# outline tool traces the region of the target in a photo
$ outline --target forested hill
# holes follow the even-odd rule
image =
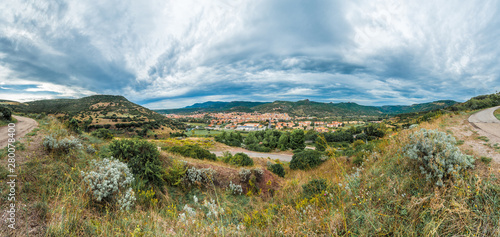
[[[138,124],[151,123],[170,126],[171,128],[182,127],[182,124],[175,122],[156,112],[131,102],[122,96],[108,95],[96,95],[77,99],[61,99],[41,100],[16,104],[4,104],[16,112],[28,114],[30,113],[39,114],[53,114],[59,117],[63,117],[68,120],[74,118],[81,122],[91,120],[90,125],[95,125],[98,127],[106,125],[112,125],[113,127],[117,124],[125,124],[134,123]]]
[[[318,117],[341,116],[361,116],[359,115],[374,116],[428,111],[445,108],[458,103],[450,100],[445,100],[406,106],[400,105],[393,105],[377,107],[378,106],[364,106],[353,102],[341,103],[330,103],[316,102],[308,100],[302,100],[297,102],[285,101],[277,101],[268,103],[264,102],[244,102],[240,101],[228,102],[211,102],[199,103],[180,109],[155,110],[160,113],[171,114],[177,114],[197,112],[257,112],[264,113],[273,112],[286,113],[297,116],[314,116]]]

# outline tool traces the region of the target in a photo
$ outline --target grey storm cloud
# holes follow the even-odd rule
[[[328,102],[352,101],[368,105],[419,103],[441,99],[465,100],[475,95],[495,92],[500,87],[499,70],[496,64],[499,60],[500,50],[495,44],[500,34],[499,2],[495,1],[427,1],[411,2],[358,0],[354,1],[299,1],[295,0],[253,1],[165,1],[161,0],[133,1],[20,1],[8,0],[0,2],[0,75],[0,99],[29,100],[45,98],[78,97],[98,93],[121,94],[132,100],[151,108],[174,108],[209,100],[254,100],[261,101],[310,99]]]

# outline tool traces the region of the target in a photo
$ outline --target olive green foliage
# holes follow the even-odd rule
[[[6,120],[10,121],[12,118],[12,113],[10,109],[6,107],[2,106],[0,106],[0,120]]]
[[[463,103],[454,105],[450,108],[452,111],[469,110],[475,110],[480,109],[487,108],[500,105],[500,93],[494,93],[496,94],[482,95],[471,98],[471,99]]]
[[[315,141],[315,146],[317,151],[325,151],[328,146],[328,143],[327,143],[325,138],[324,135],[321,135],[317,136],[317,137]]]
[[[275,174],[276,174],[281,177],[284,177],[285,175],[285,171],[283,167],[283,165],[279,164],[271,164],[273,165],[269,166],[269,170]]]
[[[421,129],[421,130],[409,135],[409,138],[412,142],[404,148],[406,156],[413,160],[417,161],[421,173],[425,175],[427,180],[435,182],[436,185],[443,186],[443,181],[452,178],[458,179],[461,178],[466,169],[473,168],[474,158],[473,156],[462,154],[460,150],[456,145],[456,141],[454,137],[443,132],[432,130]]]
[[[185,145],[181,146],[174,146],[166,148],[169,151],[179,154],[183,156],[199,159],[216,160],[216,155],[198,145]]]
[[[290,148],[294,150],[301,150],[305,148],[306,147],[305,142],[305,135],[303,130],[297,129],[292,132],[290,139]]]
[[[121,160],[127,163],[132,173],[139,179],[143,179],[152,185],[161,186],[164,181],[162,177],[164,173],[159,158],[159,152],[156,146],[153,144],[144,140],[132,139],[125,139],[121,140],[114,140],[109,146],[112,156]]]
[[[172,159],[170,165],[167,169],[164,176],[164,179],[167,183],[168,184],[172,186],[177,186],[182,182],[183,178],[186,174],[187,168],[186,164],[183,162],[178,160]]]
[[[307,183],[303,185],[302,186],[303,190],[303,194],[306,196],[313,196],[317,194],[320,194],[327,189],[327,181],[324,179],[315,179],[311,180]]]
[[[278,130],[264,130],[262,131],[258,131],[250,132],[244,139],[239,132],[224,132],[216,136],[215,140],[231,146],[242,146],[252,151],[267,152],[277,149],[283,150],[292,149],[305,149],[305,135],[303,130],[297,130],[291,134],[288,132],[282,132]]]
[[[243,141],[243,137],[242,137],[240,132],[229,132],[223,131],[223,132],[215,136],[215,140],[218,142],[224,143],[225,144],[231,146],[239,147]]]
[[[79,125],[79,121],[74,118],[73,118],[67,123],[67,127],[72,131],[79,134],[80,132],[81,134],[81,131]]]
[[[237,153],[233,155],[230,155],[232,154],[228,152],[223,154],[225,155],[222,157],[222,161],[229,164],[239,166],[253,166],[254,162],[247,154],[243,153]]]
[[[284,134],[283,132],[278,141],[278,148],[283,151],[287,150],[289,147],[290,140],[290,136],[288,132],[285,132]]]
[[[110,130],[103,128],[99,128],[91,133],[91,135],[96,137],[108,140],[113,138],[114,137]]]
[[[322,153],[314,150],[303,150],[293,155],[290,164],[290,168],[293,169],[298,169],[305,170],[317,167],[319,165],[322,163],[321,154]]]

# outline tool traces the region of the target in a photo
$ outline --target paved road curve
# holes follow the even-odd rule
[[[470,116],[468,120],[472,125],[486,133],[486,134],[489,138],[493,140],[497,140],[500,139],[500,122],[493,114],[494,111],[500,108],[500,106],[496,106],[496,107],[489,108],[478,112]]]
[[[17,122],[15,127],[16,131],[16,135],[15,136],[16,140],[23,137],[26,134],[38,126],[38,123],[34,120],[30,118],[18,116],[12,116],[19,122]],[[0,127],[0,148],[7,146],[8,142],[8,126],[4,126]]]
[[[500,108],[500,106],[496,106],[496,107],[489,108],[478,112],[474,114],[469,117],[469,122],[474,123],[500,123],[500,119],[499,121],[494,115],[494,111]]]

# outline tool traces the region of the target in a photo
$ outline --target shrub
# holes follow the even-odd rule
[[[172,159],[171,165],[170,166],[165,173],[164,179],[169,185],[174,186],[178,186],[181,182],[183,178],[186,173],[187,169],[184,162],[177,160]]]
[[[92,160],[92,166],[93,170],[86,173],[82,171],[81,174],[84,178],[83,180],[87,187],[87,191],[91,194],[94,201],[98,202],[117,203],[121,210],[129,210],[135,200],[134,192],[130,186],[134,179],[129,169],[126,164],[112,158],[110,159],[105,158],[101,161]]]
[[[134,139],[125,139],[121,140],[114,140],[109,146],[112,156],[117,158],[127,163],[131,171],[138,179],[142,179],[147,181],[151,184],[160,187],[164,181],[162,177],[164,173],[162,167],[161,162],[159,159],[159,153],[155,145],[147,141]]]
[[[302,186],[303,190],[303,194],[306,196],[313,196],[317,194],[320,194],[327,189],[327,181],[324,179],[315,179],[311,180]]]
[[[321,157],[321,153],[317,151],[311,150],[303,150],[293,155],[290,164],[290,168],[293,169],[299,169],[304,170],[316,167],[322,163]]]
[[[79,141],[79,140],[73,137],[68,138],[64,138],[60,140],[57,140],[52,134],[47,136],[43,139],[43,145],[46,150],[50,152],[58,152],[69,153],[70,150],[75,149],[81,149],[82,145]]]
[[[232,155],[229,153],[224,153],[224,155],[222,159],[224,162],[232,165],[241,166],[253,166],[254,162],[247,154],[243,153],[237,153],[233,155]]]
[[[216,171],[210,168],[206,168],[198,169],[196,167],[192,167],[188,169],[187,169],[185,178],[184,179],[190,183],[202,183],[207,184],[211,183],[216,172]]]
[[[185,145],[183,146],[175,146],[167,148],[169,151],[180,154],[180,155],[197,159],[201,159],[216,160],[216,155],[205,149],[204,149],[197,145]]]
[[[284,167],[280,164],[271,164],[273,165],[269,166],[269,170],[273,173],[279,176],[279,177],[283,177],[285,176],[285,172]]]
[[[6,107],[2,106],[0,106],[0,120],[8,120],[10,121],[12,119],[11,114],[12,114],[10,109]]]
[[[473,168],[474,157],[462,154],[456,144],[455,138],[445,133],[434,130],[421,129],[420,131],[410,134],[409,138],[412,142],[404,148],[405,150],[405,154],[411,159],[417,161],[422,174],[425,174],[427,180],[435,181],[435,184],[439,186],[443,186],[443,181],[452,177],[456,178],[460,178],[462,172],[469,168]]]
[[[114,137],[112,133],[108,129],[104,128],[99,128],[91,133],[92,136],[99,138],[108,140],[113,138]]]
[[[240,180],[242,183],[246,183],[250,178],[251,174],[251,171],[248,169],[241,169],[238,174],[240,178]]]
[[[492,160],[492,158],[487,157],[483,156],[481,157],[480,158],[481,162],[486,163],[484,164],[489,164]]]
[[[253,168],[252,172],[256,178],[257,181],[261,181],[263,177],[264,173],[264,171],[262,169],[258,168],[254,169]]]
[[[96,152],[95,147],[94,149],[93,145],[87,145],[86,150],[87,153],[91,154],[95,154]]]
[[[230,183],[228,187],[230,192],[232,193],[230,194],[237,195],[241,195],[243,192],[242,186],[237,184],[233,184],[231,180]]]

